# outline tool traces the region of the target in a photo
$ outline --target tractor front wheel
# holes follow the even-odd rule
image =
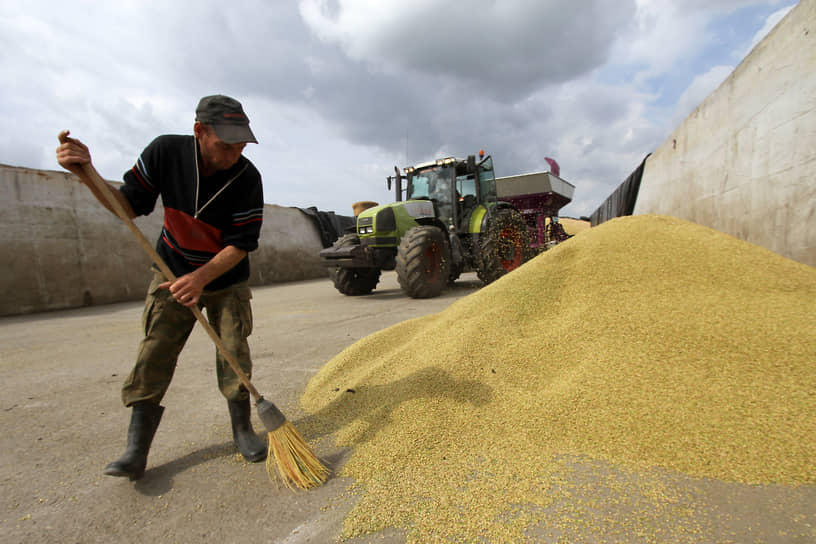
[[[450,276],[450,250],[444,232],[439,228],[432,226],[418,226],[411,229],[403,236],[397,252],[396,263],[396,271],[399,283],[404,293],[413,298],[429,298],[438,296],[445,287]]]
[[[379,280],[381,273],[380,268],[353,268],[333,267],[329,269],[329,274],[336,288],[340,293],[350,296],[358,296],[370,294],[376,286]],[[354,234],[347,234],[338,239],[332,246],[336,248],[354,246],[360,244],[358,235]]]
[[[380,277],[380,269],[374,268],[347,268],[337,267],[330,270],[330,276],[337,290],[344,295],[355,296],[368,295],[375,289]]]

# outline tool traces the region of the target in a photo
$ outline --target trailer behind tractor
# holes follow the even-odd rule
[[[536,253],[546,250],[570,237],[564,230],[558,219],[558,211],[572,200],[575,187],[552,172],[546,171],[498,178],[496,180],[498,198],[511,204],[520,210],[528,227],[528,236],[531,246]]]

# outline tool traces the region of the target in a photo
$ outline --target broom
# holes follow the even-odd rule
[[[318,486],[326,481],[329,471],[322,463],[297,430],[274,404],[266,400],[252,384],[224,343],[203,315],[197,305],[189,308],[255,401],[258,415],[268,432],[268,454],[266,462],[267,472],[270,480],[275,480],[273,474],[276,470],[279,477],[290,490],[296,487],[305,489]],[[166,279],[171,282],[175,281],[176,277],[128,215],[122,205],[110,191],[110,187],[101,177],[90,162],[82,166],[83,171],[119,217],[132,232],[141,246],[149,255]],[[62,131],[58,136],[60,143],[72,142],[79,144],[77,140],[68,137],[70,131]]]

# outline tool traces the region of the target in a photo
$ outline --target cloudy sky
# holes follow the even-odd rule
[[[351,203],[360,200],[393,201],[384,180],[395,169],[441,156],[477,154],[481,148],[493,156],[498,177],[547,169],[546,156],[560,164],[562,177],[576,186],[574,201],[562,210],[563,216],[589,215],[736,66],[796,2],[792,0],[392,0],[211,1],[123,0],[110,1],[4,0],[0,3],[0,75],[2,80],[0,164],[58,171],[54,155],[57,133],[64,128],[90,146],[96,167],[105,178],[119,180],[151,138],[163,133],[191,134],[197,100],[207,94],[228,94],[242,101],[260,143],[244,151],[263,174],[266,203],[305,207],[351,215]]]

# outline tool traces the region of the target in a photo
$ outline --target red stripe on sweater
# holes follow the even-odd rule
[[[164,225],[165,227],[182,249],[204,252],[217,253],[223,248],[221,240],[223,235],[220,230],[183,212],[170,208],[165,208]]]

